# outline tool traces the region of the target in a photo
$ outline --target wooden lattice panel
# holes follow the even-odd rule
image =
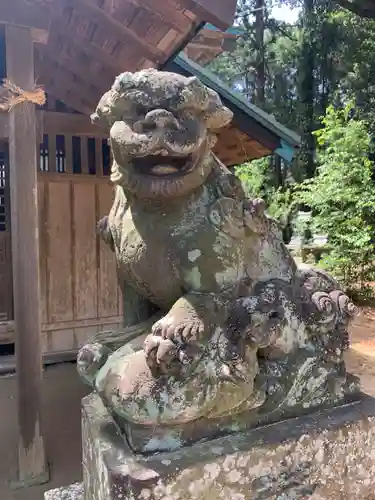
[[[9,229],[8,224],[8,212],[7,208],[8,188],[8,177],[4,160],[4,154],[2,151],[0,154],[0,231],[3,232]]]
[[[4,321],[8,321],[12,319],[13,315],[12,306],[13,308],[12,275],[11,240],[10,215],[10,199],[9,170],[8,165],[6,160],[7,156],[4,151],[0,151],[0,322]]]

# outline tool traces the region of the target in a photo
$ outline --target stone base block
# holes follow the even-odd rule
[[[291,419],[267,426],[201,443],[173,452],[147,456],[140,456],[134,454],[98,396],[93,394],[83,399],[83,456],[84,500],[277,500],[311,499],[318,500],[374,500],[375,468],[375,399],[364,396],[360,401],[310,415]],[[45,500],[61,500],[65,496],[47,496]],[[79,498],[71,495],[68,500]]]
[[[83,483],[75,483],[67,487],[58,488],[47,491],[44,495],[44,500],[83,500]]]

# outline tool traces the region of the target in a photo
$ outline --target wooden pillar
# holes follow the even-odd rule
[[[27,102],[14,107],[9,114],[9,148],[12,238],[14,306],[16,360],[18,399],[18,417],[19,433],[18,462],[19,468],[17,485],[26,486],[47,482],[49,478],[46,462],[41,420],[42,365],[40,333],[40,296],[37,175],[36,122],[35,105]],[[33,45],[29,29],[6,25],[6,54],[7,78],[22,89],[31,89],[34,84],[34,72]]]

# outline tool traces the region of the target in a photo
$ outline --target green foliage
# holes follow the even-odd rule
[[[274,172],[270,164],[270,158],[263,158],[236,167],[235,171],[241,181],[245,191],[246,195],[252,198],[262,198],[266,203],[268,213],[279,222],[280,226],[285,232],[290,224],[295,211],[295,203],[291,186],[278,186],[274,176]]]
[[[358,284],[363,288],[374,268],[375,254],[374,247],[375,205],[375,185],[372,178],[375,165],[369,160],[370,139],[367,122],[351,117],[354,103],[350,102],[344,109],[336,109],[332,106],[328,107],[326,115],[322,120],[323,127],[315,133],[318,144],[318,176],[306,181],[300,186],[298,199],[313,209],[313,222],[315,229],[328,235],[328,241],[333,250],[323,258],[322,265],[328,269],[350,289]]]
[[[238,39],[235,50],[231,52],[225,52],[209,63],[209,68],[229,85],[241,92],[252,101],[273,115],[285,125],[295,129],[297,120],[297,108],[298,96],[296,92],[297,68],[300,55],[302,33],[301,28],[274,20],[270,13],[270,5],[278,2],[265,1],[265,12],[263,20],[264,37],[261,47],[256,38],[256,18],[254,14],[256,5],[255,0],[239,0],[238,5],[238,24],[245,33]],[[256,98],[257,90],[260,56],[263,60],[265,73],[264,86],[264,101],[260,104]]]
[[[244,31],[234,51],[224,53],[210,63],[210,69],[236,90],[243,93],[249,100],[301,135],[303,149],[289,169],[293,176],[292,182],[287,181],[285,172],[281,172],[268,159],[253,162],[238,167],[237,172],[248,194],[265,199],[269,213],[279,220],[284,229],[284,239],[291,226],[293,217],[302,203],[313,208],[313,230],[328,234],[332,250],[321,262],[349,286],[359,282],[361,287],[366,279],[374,280],[374,187],[375,177],[372,173],[375,154],[375,19],[361,17],[339,6],[348,4],[342,0],[238,0],[237,25]],[[294,25],[273,19],[272,8],[284,5],[298,8],[300,13],[298,21]],[[296,225],[295,231],[307,234],[307,229]],[[296,184],[310,178],[299,190]],[[257,15],[260,5],[264,7],[262,15]],[[349,100],[353,103],[340,110]],[[320,116],[326,116],[321,125]]]
[[[253,161],[236,167],[235,172],[240,179],[247,195],[252,198],[261,198],[266,199],[267,195],[267,187],[270,183],[269,166],[268,158],[261,158],[263,159]]]

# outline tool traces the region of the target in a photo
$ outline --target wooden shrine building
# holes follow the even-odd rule
[[[116,283],[115,263],[112,255],[96,236],[96,221],[108,212],[112,199],[112,188],[109,181],[110,153],[105,132],[90,123],[89,117],[102,94],[108,90],[119,73],[153,67],[200,77],[205,83],[218,91],[235,116],[232,124],[220,134],[216,152],[223,162],[231,166],[276,152],[289,161],[300,144],[298,137],[224,86],[198,64],[207,62],[224,50],[228,50],[238,34],[232,27],[237,0],[13,0],[0,2],[0,75],[26,91],[42,84],[49,98],[41,109],[30,103],[15,106],[9,113],[0,113],[0,344],[15,342],[18,387],[19,459],[18,480],[24,485],[48,480],[40,412],[42,356],[74,356],[85,340],[99,330],[118,327],[121,322],[121,302]]]

